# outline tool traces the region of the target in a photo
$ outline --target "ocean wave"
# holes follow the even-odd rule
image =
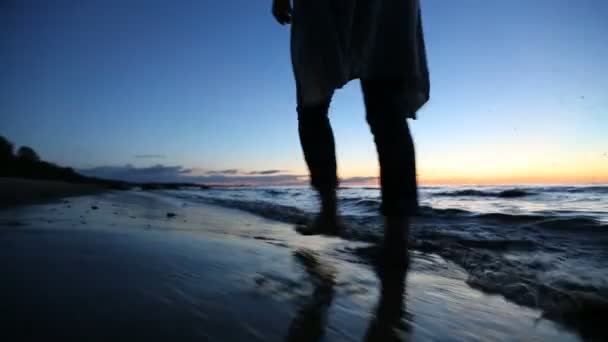
[[[505,252],[521,251],[525,253],[531,251],[538,252],[539,246],[535,241],[513,239],[489,240],[461,239],[457,237],[441,234],[421,234],[410,242],[410,248],[419,252],[436,254],[459,265],[468,273],[467,284],[486,293],[500,295],[512,302],[540,310],[543,316],[560,322],[579,331],[588,337],[602,336],[604,332],[598,331],[597,318],[608,316],[608,285],[592,285],[584,283],[589,275],[581,277],[562,277],[558,280],[547,280],[543,275],[555,271],[551,258],[543,262],[528,258],[512,260],[504,256]],[[378,246],[351,248],[349,251],[373,263],[380,250]]]
[[[544,187],[543,186],[542,191],[547,192],[554,192],[577,193],[591,193],[608,194],[608,185],[592,185],[590,186],[566,186]]]
[[[250,201],[200,197],[198,198],[205,202],[230,208],[234,208],[255,214],[260,216],[266,218],[288,223],[297,224],[304,224],[308,222],[309,214],[295,207],[260,201]]]
[[[583,215],[575,216],[567,216],[556,214],[519,214],[497,213],[479,213],[457,208],[434,208],[427,206],[421,206],[419,209],[419,216],[430,218],[457,219],[472,219],[489,221],[493,221],[499,223],[518,224],[547,229],[580,231],[587,230],[596,230],[608,233],[608,226],[596,218]]]
[[[508,223],[527,223],[555,218],[547,215],[535,214],[519,214],[497,213],[479,213],[473,215],[475,218],[489,220],[498,221]]]
[[[438,192],[433,194],[433,196],[460,197],[486,197],[509,198],[517,198],[535,195],[536,193],[530,190],[527,190],[515,188],[513,189],[509,189],[497,191],[493,191],[472,189],[467,189],[450,191]]]
[[[467,281],[468,284],[485,292],[493,294],[498,294],[518,304],[536,308],[543,312],[543,316],[558,321],[579,331],[593,340],[605,333],[598,330],[597,318],[608,316],[608,288],[592,288],[580,291],[581,285],[565,282],[559,285],[553,284],[548,284],[538,280],[534,273],[527,273],[514,268],[508,270],[502,265],[500,270],[469,271],[470,275]]]
[[[418,215],[424,217],[440,217],[444,218],[451,217],[457,218],[458,217],[470,217],[476,214],[475,213],[463,209],[453,208],[433,208],[429,206],[420,206],[418,210]]]
[[[566,231],[581,232],[587,230],[596,230],[608,233],[608,226],[600,221],[594,218],[586,216],[567,217],[546,215],[523,214],[487,213],[471,215],[474,218],[488,220],[492,220],[504,223],[521,224],[529,226],[533,226],[539,228]]]
[[[267,189],[262,191],[269,196],[277,196],[285,194],[285,191],[283,191],[272,189]]]
[[[525,253],[532,250],[536,253],[543,249],[535,241],[525,240],[477,240],[461,239],[438,234],[442,238],[420,239],[414,242],[414,249],[427,253],[434,253],[454,262],[463,268],[468,274],[467,283],[471,286],[487,293],[500,295],[513,302],[541,310],[544,316],[561,322],[586,333],[595,336],[594,326],[589,324],[589,320],[608,315],[608,286],[585,284],[591,275],[588,274],[580,278],[570,275],[562,277],[559,281],[546,279],[542,274],[550,274],[554,269],[555,257],[540,262],[531,258],[511,259],[504,256],[505,251],[512,253],[514,249],[521,250]]]
[[[590,230],[591,231],[608,232],[608,225],[604,224],[596,219],[591,217],[583,216],[576,217],[554,217],[546,218],[535,223],[535,225],[542,228],[558,230],[570,230],[574,231],[579,232]]]
[[[380,200],[376,199],[370,199],[350,198],[343,198],[338,201],[342,204],[351,205],[355,207],[361,207],[371,209],[378,209],[380,205]]]
[[[249,201],[226,199],[197,197],[204,202],[225,207],[239,209],[269,219],[296,225],[304,225],[309,223],[311,219],[311,214],[295,207],[260,201]],[[380,225],[382,221],[379,216],[369,216],[365,217],[349,215],[343,215],[341,218],[347,228],[342,237],[349,240],[369,242],[376,242],[380,240]]]
[[[460,220],[464,219],[495,222],[501,224],[512,224],[529,226],[544,229],[578,232],[590,230],[595,230],[608,233],[608,226],[595,218],[587,216],[569,216],[546,214],[519,214],[497,213],[479,213],[457,208],[433,208],[429,206],[420,206],[418,214],[420,218],[451,220]],[[295,207],[271,202],[213,198],[197,196],[197,198],[212,204],[243,210],[266,218],[294,224],[304,224],[308,222],[311,214]],[[342,215],[349,225],[357,227],[368,225],[370,219],[379,222],[381,218],[374,212],[380,205],[380,200],[348,198],[340,200],[342,203],[374,210],[373,216],[350,215]]]
[[[419,206],[418,215],[422,217],[433,218],[456,219],[465,219],[463,218],[497,221],[505,223],[525,223],[550,219],[555,217],[547,215],[523,214],[493,213],[480,213],[458,208],[435,208],[428,206]]]

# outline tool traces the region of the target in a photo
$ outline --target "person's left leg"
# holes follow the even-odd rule
[[[400,80],[363,80],[361,82],[367,113],[366,117],[374,137],[380,166],[380,178],[382,201],[381,212],[385,217],[385,253],[396,259],[406,258],[407,254],[407,241],[409,233],[409,217],[416,213],[418,205],[414,145],[403,109],[396,105],[406,84]]]

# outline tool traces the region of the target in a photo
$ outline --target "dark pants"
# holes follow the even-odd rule
[[[392,97],[399,85],[399,81],[367,81],[362,80],[361,84],[367,113],[366,117],[375,141],[380,167],[380,179],[382,198],[381,213],[386,216],[410,216],[415,214],[417,209],[417,190],[414,145],[405,116],[395,105]],[[312,106],[298,106],[299,135],[304,154],[310,173],[311,183],[321,194],[334,192],[338,184],[334,138],[328,115],[331,97],[319,104]]]

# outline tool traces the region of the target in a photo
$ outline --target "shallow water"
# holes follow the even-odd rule
[[[608,313],[608,218],[608,186],[588,186],[464,187],[424,187],[420,189],[421,206],[420,215],[413,220],[411,246],[414,250],[437,254],[460,265],[467,271],[467,281],[470,285],[490,293],[499,294],[514,302],[543,310],[546,315],[580,327],[587,324],[586,317]],[[199,203],[211,203],[248,211],[271,219],[297,224],[305,223],[315,211],[317,205],[314,193],[306,187],[230,187],[205,190],[194,189],[162,192],[186,205],[195,206]],[[340,188],[339,194],[341,212],[348,229],[342,237],[354,241],[377,242],[382,237],[382,219],[378,214],[379,188]]]
[[[486,295],[465,285],[466,272],[436,254],[413,252],[413,261],[405,282],[399,277],[381,277],[358,251],[374,246],[367,243],[334,238],[299,236],[289,225],[231,209],[214,208],[205,204],[191,203],[157,193],[121,193],[71,199],[63,203],[0,211],[0,256],[2,260],[0,290],[2,320],[6,327],[0,333],[0,337],[15,334],[25,339],[126,340],[291,340],[357,341],[366,340],[445,340],[486,341],[491,340],[576,341],[577,337],[542,318],[540,312],[510,303],[499,296]]]

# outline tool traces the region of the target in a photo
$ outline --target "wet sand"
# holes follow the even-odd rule
[[[204,205],[194,207],[149,193],[126,191],[71,198],[55,203],[0,210],[0,285],[1,317],[4,327],[0,332],[1,340],[61,340],[238,341],[387,341],[396,340],[487,341],[509,340],[542,341],[578,341],[576,335],[541,317],[539,312],[507,302],[502,297],[486,295],[465,285],[466,274],[455,265],[433,254],[414,254],[405,283],[399,275],[379,274],[369,262],[351,251],[369,246],[333,238],[298,236],[291,226],[234,210]]]

